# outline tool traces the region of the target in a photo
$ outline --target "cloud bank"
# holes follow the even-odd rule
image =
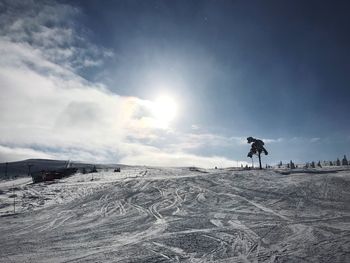
[[[0,100],[0,161],[10,161],[28,158],[55,158],[97,162],[122,163],[140,165],[195,166],[211,167],[216,166],[232,166],[237,163],[230,159],[219,155],[203,154],[191,150],[206,147],[210,144],[221,145],[232,139],[210,134],[202,134],[197,130],[193,133],[183,133],[169,128],[163,129],[152,125],[155,121],[152,115],[152,102],[135,97],[120,96],[111,92],[103,84],[89,82],[80,76],[79,71],[84,68],[102,66],[104,59],[113,56],[113,52],[91,44],[74,22],[75,17],[80,15],[80,11],[70,6],[53,2],[21,2],[9,1],[0,3],[1,14],[0,19],[0,83],[1,87]]]

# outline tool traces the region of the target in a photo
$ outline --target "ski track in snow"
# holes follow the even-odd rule
[[[193,170],[186,168],[168,168],[128,167],[117,173],[105,171],[95,174],[93,182],[90,175],[77,174],[54,183],[31,184],[28,178],[0,182],[1,197],[0,222],[0,262],[350,262],[350,171],[344,171],[336,173],[283,175],[270,171]],[[6,197],[12,193],[17,193],[17,214],[11,215],[11,201]]]

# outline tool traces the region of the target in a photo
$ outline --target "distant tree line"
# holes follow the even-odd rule
[[[318,167],[321,168],[324,166],[346,166],[350,165],[350,161],[348,161],[346,156],[345,154],[341,162],[339,158],[338,157],[336,161],[323,161],[322,164],[319,160],[316,164],[315,161],[309,162],[306,163],[303,168],[314,168]],[[281,160],[276,167],[281,168],[284,166],[290,169],[293,169],[298,168],[298,165],[294,165],[296,164],[291,160],[289,163],[283,164]]]
[[[328,165],[331,166],[343,166],[350,165],[350,161],[348,161],[346,156],[345,154],[343,158],[341,162],[339,158],[338,157],[336,161],[328,161]]]

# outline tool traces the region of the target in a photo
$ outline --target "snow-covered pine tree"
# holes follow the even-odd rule
[[[315,168],[315,163],[316,162],[312,161],[310,166],[312,167],[310,168]]]
[[[291,159],[290,164],[290,169],[295,169],[295,165],[292,161]]]
[[[337,158],[336,165],[339,166],[341,165],[339,158]]]
[[[344,155],[344,157],[342,161],[342,165],[348,165],[348,161],[346,157],[346,155]]]

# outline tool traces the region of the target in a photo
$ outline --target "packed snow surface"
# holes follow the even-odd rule
[[[21,178],[14,180],[0,181],[0,262],[208,262],[350,262],[350,171],[309,174],[305,173],[283,174],[271,170],[261,171],[208,170],[181,168],[126,167],[119,173],[104,170],[94,174],[79,174],[51,183],[32,184],[30,178]],[[16,201],[16,213],[13,215],[13,201]]]

